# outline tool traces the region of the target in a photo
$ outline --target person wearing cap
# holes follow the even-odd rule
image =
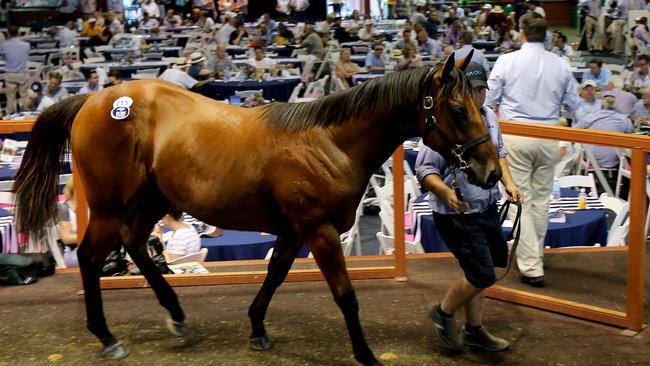
[[[594,113],[587,115],[572,126],[578,128],[625,133],[632,133],[634,129],[633,124],[626,114],[621,113],[615,110],[616,102],[616,95],[608,91],[602,94],[603,101],[602,104],[602,109]],[[616,170],[619,164],[619,160],[616,148],[587,145],[591,150],[600,168],[609,170],[608,181],[610,185],[615,187],[617,175]]]
[[[96,23],[96,18],[92,17],[91,17],[83,23],[83,29],[81,33],[82,36],[88,37],[92,37],[101,35],[103,31],[103,27],[100,25]]]
[[[481,26],[485,26],[488,14],[492,11],[492,5],[490,4],[484,4],[481,8],[480,13],[478,17],[478,25]]]
[[[560,124],[560,114],[562,107],[573,113],[578,107],[580,99],[577,93],[578,86],[568,62],[545,50],[544,43],[547,31],[547,21],[537,13],[527,13],[519,19],[521,50],[501,55],[493,66],[488,82],[489,87],[486,104],[491,108],[498,110],[501,119],[556,126]],[[521,220],[521,235],[517,253],[517,263],[520,274],[520,281],[535,287],[544,287],[543,245],[548,225],[548,207],[552,191],[554,170],[559,150],[557,141],[534,138],[506,135],[504,140],[509,152],[509,163],[514,180],[523,191],[527,198],[523,205]]]
[[[446,350],[454,352],[462,351],[462,345],[481,348],[490,351],[502,351],[509,347],[509,342],[504,339],[493,336],[482,326],[484,295],[484,290],[494,284],[496,280],[495,267],[503,267],[507,266],[508,247],[502,232],[496,202],[502,197],[498,186],[488,189],[484,189],[470,183],[465,173],[457,169],[455,179],[452,169],[441,154],[424,145],[418,155],[416,162],[416,173],[421,185],[429,191],[429,203],[432,209],[435,226],[449,249],[457,260],[465,275],[453,282],[440,303],[431,305],[429,310],[436,332]],[[496,115],[492,110],[484,105],[488,85],[486,71],[479,63],[471,62],[464,71],[474,91],[474,101],[482,116],[492,142],[496,148],[502,173],[501,180],[511,202],[523,202],[525,196],[514,182],[509,170],[507,156]],[[460,308],[465,308],[465,325],[459,335],[456,325],[454,315]]]
[[[174,65],[170,68],[166,69],[157,79],[167,81],[177,85],[185,89],[199,88],[206,83],[214,81],[214,78],[211,77],[205,80],[199,81],[195,79],[188,75],[187,71],[190,65],[185,58],[178,58]]]
[[[601,99],[596,96],[598,86],[595,81],[591,80],[584,80],[581,85],[581,90],[580,92],[581,100],[578,107],[574,113],[575,121],[581,120],[587,115],[599,111],[601,108]]]

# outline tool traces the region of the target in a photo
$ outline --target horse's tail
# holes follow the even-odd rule
[[[84,94],[71,97],[58,102],[45,110],[37,119],[32,129],[30,139],[24,154],[20,167],[17,171],[13,188],[15,195],[17,232],[24,233],[40,237],[44,231],[46,224],[57,214],[57,207],[58,179],[60,163],[69,144],[71,127],[76,115],[88,97]]]

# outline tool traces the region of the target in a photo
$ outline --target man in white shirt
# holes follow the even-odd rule
[[[217,43],[227,45],[229,44],[230,36],[237,28],[237,21],[235,16],[232,16],[235,14],[230,13],[227,17],[226,24],[224,24],[217,34]]]
[[[77,38],[78,34],[74,28],[74,21],[67,21],[63,27],[61,27],[57,35],[57,39],[59,40],[59,46],[62,48],[73,46],[77,44]]]
[[[254,50],[255,56],[247,60],[247,64],[251,65],[257,69],[271,69],[276,66],[276,62],[270,58],[265,57],[265,53],[263,47],[256,46]]]
[[[150,30],[159,28],[159,22],[155,19],[151,17],[150,17],[149,13],[145,12],[143,14],[143,19],[140,24],[139,29],[145,31],[150,31]]]
[[[496,62],[488,80],[488,94],[486,103],[489,107],[498,108],[500,118],[504,120],[512,120],[547,125],[558,125],[562,105],[571,113],[577,109],[579,102],[576,83],[569,64],[557,56],[545,50],[543,44],[547,29],[546,19],[535,13],[529,13],[522,16],[519,21],[521,50],[501,55]],[[551,194],[555,164],[557,160],[559,148],[557,141],[506,135],[504,141],[509,152],[509,163],[511,172],[515,182],[525,194],[521,220],[522,229],[517,255],[517,262],[522,282],[539,287],[544,286],[543,249],[548,223],[548,207]]]
[[[183,59],[176,62],[173,66],[174,67],[166,69],[157,79],[170,82],[175,84],[185,89],[191,89],[195,87],[200,87],[205,83],[214,81],[214,78],[210,78],[202,81],[198,81],[187,74],[190,64],[185,61],[187,60]]]
[[[99,77],[97,71],[93,70],[94,71],[91,71],[87,80],[87,84],[81,88],[80,89],[77,94],[85,94],[93,92],[97,92],[103,89],[102,85],[99,84]]]
[[[376,36],[377,36],[377,32],[373,29],[373,24],[372,20],[366,20],[364,24],[364,28],[363,28],[358,32],[358,36],[361,41],[373,41]]]
[[[546,16],[545,11],[540,5],[540,1],[538,0],[533,0],[528,2],[528,7],[530,11],[536,13],[545,18]]]

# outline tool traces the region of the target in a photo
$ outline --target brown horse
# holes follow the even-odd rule
[[[495,148],[485,137],[487,132],[479,112],[472,100],[471,88],[463,73],[455,67],[453,57],[438,66],[390,74],[346,91],[310,103],[296,104],[279,103],[248,109],[226,105],[160,81],[135,81],[116,86],[92,95],[73,96],[47,109],[36,122],[15,183],[18,229],[37,236],[56,213],[57,174],[59,161],[69,142],[90,207],[90,219],[78,253],[85,294],[88,329],[102,341],[106,358],[124,358],[129,352],[108,330],[103,311],[99,275],[108,251],[121,241],[171,316],[166,325],[178,337],[185,331],[186,318],[174,292],[152,262],[144,245],[155,222],[174,206],[204,221],[224,228],[269,232],[278,236],[265,281],[248,312],[253,327],[250,343],[254,349],[265,350],[272,346],[263,324],[272,295],[284,280],[302,244],[308,245],[345,318],[356,359],[364,365],[380,365],[365,341],[359,320],[357,300],[345,266],[338,234],[352,227],[356,205],[364,193],[371,175],[405,139],[420,135],[428,144],[465,168],[473,183],[486,187],[494,185],[500,177]],[[113,102],[126,95],[134,100],[127,114],[116,115]]]

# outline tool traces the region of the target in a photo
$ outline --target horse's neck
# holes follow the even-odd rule
[[[343,151],[363,169],[365,174],[369,176],[383,164],[403,141],[415,135],[416,131],[415,127],[408,124],[416,122],[418,117],[415,113],[410,111],[404,114],[396,113],[381,115],[377,113],[370,113],[364,114],[341,125],[332,128],[332,134],[338,147]]]

